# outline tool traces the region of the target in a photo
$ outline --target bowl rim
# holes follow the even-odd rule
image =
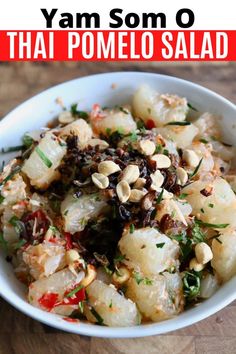
[[[131,327],[105,327],[87,323],[80,322],[79,324],[67,322],[60,317],[43,311],[34,307],[24,300],[11,290],[9,293],[13,292],[13,297],[8,297],[0,287],[0,296],[18,310],[32,318],[54,328],[72,333],[95,337],[112,338],[134,338],[167,333],[193,324],[206,318],[220,310],[236,299],[236,292],[232,290],[236,285],[236,277],[231,279],[228,283],[224,284],[224,287],[227,287],[231,290],[227,292],[227,296],[219,301],[213,306],[207,306],[208,300],[205,300],[200,306],[205,308],[199,314],[195,307],[191,309],[192,316],[187,316],[176,323],[172,323],[174,319],[178,319],[178,315],[173,319],[155,323],[147,324]],[[205,93],[214,97],[224,104],[231,107],[236,112],[236,107],[234,103],[217,93],[196,83],[173,76],[160,74],[149,72],[123,71],[117,71],[113,72],[101,73],[80,77],[66,81],[48,88],[40,92],[19,104],[2,118],[0,122],[0,127],[12,119],[12,116],[31,101],[63,87],[65,85],[70,85],[78,81],[88,80],[108,76],[114,76],[114,80],[123,76],[128,77],[140,76],[147,77],[156,77],[170,82],[174,80],[186,87],[195,88],[203,94]],[[0,272],[0,279],[1,281],[2,272]],[[48,314],[51,318],[47,320]]]

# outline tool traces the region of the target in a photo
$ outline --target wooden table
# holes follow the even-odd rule
[[[64,333],[41,324],[20,313],[0,298],[0,354],[55,354],[71,354],[75,353],[84,354],[148,354],[152,353],[159,354],[180,353],[195,354],[231,354],[236,353],[236,302],[206,320],[185,329],[179,330],[166,335],[148,337],[139,339],[119,340],[97,339]],[[176,65],[169,64],[111,63],[67,63],[0,63],[0,117],[24,100],[52,85],[77,77],[95,73],[122,70],[148,71],[173,75],[199,83],[214,90],[236,103],[236,63],[215,64],[181,63]]]

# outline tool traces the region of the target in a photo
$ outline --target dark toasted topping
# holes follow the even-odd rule
[[[213,187],[209,186],[210,187],[207,187],[201,190],[200,192],[203,196],[207,197],[211,196],[213,191]]]

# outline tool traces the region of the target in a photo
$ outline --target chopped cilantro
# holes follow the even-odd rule
[[[156,244],[156,247],[159,248],[163,248],[163,247],[165,244],[165,242],[161,243]]]
[[[136,272],[133,273],[133,274],[137,284],[139,285],[143,280],[143,279],[140,273]]]
[[[156,147],[154,154],[155,153],[156,154],[161,152],[162,150],[162,145],[161,144],[157,144]]]
[[[130,227],[130,231],[131,235],[133,232],[134,234],[135,228],[134,224],[131,224]]]
[[[214,204],[210,203],[207,205],[211,208],[214,208]]]
[[[29,135],[25,134],[22,139],[23,144],[26,148],[30,148],[34,142],[34,141]]]
[[[200,142],[201,142],[205,144],[209,143],[208,142],[206,139],[202,138],[201,137]]]
[[[3,233],[0,232],[0,246],[4,251],[5,252],[7,253],[8,251],[8,243],[4,238]]]
[[[171,238],[177,241],[182,243],[186,243],[187,241],[186,236],[186,232],[182,232],[181,234],[173,235],[171,235]]]
[[[112,298],[109,305],[109,308],[112,308]]]
[[[110,135],[112,130],[110,129],[112,128],[106,128],[106,134],[109,135]]]
[[[5,198],[0,194],[0,204],[2,204]]]
[[[104,269],[105,271],[108,275],[112,275],[113,272],[112,271],[107,265],[104,265]]]
[[[204,209],[202,208],[199,210],[203,213],[205,213]]]
[[[138,137],[136,132],[134,131],[132,131],[129,136],[129,140],[132,142],[138,141],[137,140]]]
[[[146,285],[152,285],[153,283],[154,282],[150,279],[146,277],[143,279],[143,283]]]
[[[16,244],[14,247],[15,250],[18,250],[19,249],[27,243],[28,242],[24,239],[20,239]]]
[[[143,130],[146,131],[144,122],[142,120],[138,120],[137,123],[137,127],[139,130]]]
[[[114,258],[114,263],[118,263],[123,261],[124,259],[125,261],[125,256],[123,255],[119,255]]]
[[[179,199],[181,199],[181,200],[186,198],[188,195],[187,193],[183,193],[179,195]]]
[[[14,216],[13,215],[9,221],[9,225],[10,223],[14,228],[16,232],[18,235],[25,234],[26,232],[25,227],[25,225],[21,220],[20,221],[18,217]]]
[[[169,155],[169,151],[167,149],[163,149],[163,154],[167,156]]]
[[[84,111],[81,111],[76,108],[78,108],[78,104],[76,103],[77,104],[73,104],[72,103],[71,108],[70,110],[73,116],[77,116],[85,120],[87,120],[89,117],[88,113]]]
[[[150,279],[146,277],[143,278],[140,273],[139,273],[135,271],[134,273],[133,271],[133,274],[137,284],[139,285],[142,281],[145,285],[152,285],[153,283],[154,282]]]
[[[194,223],[194,225],[191,231],[191,236],[194,243],[198,243],[206,241],[205,240],[205,235],[202,231],[199,225],[200,224]]]
[[[189,300],[191,300],[199,295],[200,291],[200,274],[194,271],[186,271],[183,278],[183,285],[184,293],[185,297]]]

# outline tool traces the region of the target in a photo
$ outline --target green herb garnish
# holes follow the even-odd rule
[[[5,198],[0,194],[0,204],[2,204]]]
[[[182,256],[181,258],[182,262],[186,261],[191,253],[192,251],[192,241],[190,239],[186,239],[186,241],[183,241],[183,242],[180,247],[181,252]]]
[[[20,220],[19,219],[18,217],[14,216],[13,215],[9,221],[9,225],[10,223],[14,228],[17,234],[20,235],[25,234],[26,232],[25,228],[25,224]]]
[[[159,248],[163,248],[163,247],[165,244],[165,242],[161,243],[156,244],[156,247]]]
[[[125,261],[125,256],[123,255],[119,255],[114,258],[114,263],[118,263],[123,261],[124,259]]]
[[[88,113],[84,111],[81,111],[77,109],[78,104],[72,104],[71,107],[70,111],[73,116],[77,116],[85,120],[87,120],[89,117]]]
[[[203,159],[204,158],[201,158],[198,164],[194,170],[190,175],[189,173],[189,178],[191,178],[195,176],[197,174],[200,167],[202,163]]]
[[[223,243],[219,238],[220,235],[219,234],[214,236],[213,236],[209,238],[210,240],[214,239],[221,244],[223,244]]]
[[[130,227],[130,231],[131,235],[133,232],[134,234],[135,228],[134,224],[131,224]]]
[[[49,158],[45,155],[43,151],[37,146],[35,149],[36,152],[41,159],[48,168],[51,168],[52,167],[52,163]]]
[[[205,213],[204,209],[202,208],[199,210],[203,213]]]
[[[174,122],[170,122],[165,125],[169,126],[167,125],[176,126],[174,125],[179,126],[186,126],[191,125],[191,122],[185,121],[172,121]]]
[[[112,275],[113,272],[112,271],[107,265],[104,265],[103,267],[105,271],[108,275]]]
[[[146,131],[144,122],[142,120],[138,120],[137,123],[137,128],[140,130],[145,132]]]
[[[14,247],[15,250],[18,250],[19,249],[27,243],[28,242],[24,239],[20,239],[16,244]]]
[[[198,243],[206,241],[205,240],[205,235],[200,228],[199,224],[195,223],[191,231],[191,236],[194,243]]]
[[[66,298],[70,298],[71,297],[81,290],[83,287],[83,285],[80,285],[74,289],[65,296]]]
[[[184,199],[189,195],[187,193],[184,193],[180,194],[178,198],[182,200],[183,199]]]
[[[78,303],[78,307],[82,314],[84,311],[84,305],[83,301],[81,301]]]
[[[162,150],[162,145],[161,144],[157,144],[156,147],[154,154],[155,153],[156,154],[161,152]]]
[[[0,187],[7,183],[8,181],[12,179],[13,176],[14,178],[14,175],[20,172],[21,168],[20,166],[16,166],[6,178],[0,183]]]
[[[136,272],[133,272],[134,277],[137,284],[139,285],[143,280],[143,279],[140,273]]]
[[[146,277],[143,278],[140,273],[139,273],[135,271],[136,272],[133,272],[134,277],[136,282],[138,285],[142,282],[146,285],[152,285],[153,283],[154,282],[150,279]]]
[[[137,141],[137,139],[138,137],[136,132],[134,131],[130,133],[129,138],[130,141],[133,142]]]
[[[109,308],[112,308],[112,301],[111,299],[109,306]]]
[[[5,163],[5,161],[2,161],[0,169],[0,173],[2,173],[4,169]]]
[[[156,203],[159,204],[160,204],[163,198],[164,190],[164,188],[163,188],[158,197]]]
[[[95,307],[91,307],[90,310],[92,314],[95,318],[97,320],[97,324],[102,325],[104,324],[104,320],[98,313],[94,308]]]
[[[189,103],[187,103],[187,105],[190,109],[195,111],[198,112],[198,110]]]
[[[8,251],[8,243],[4,238],[3,233],[0,232],[0,246],[4,251],[6,254]]]
[[[0,151],[2,153],[6,153],[18,151],[20,151],[25,147],[22,145],[18,146],[14,146],[6,148],[2,148]]]
[[[183,278],[183,285],[184,293],[185,297],[189,300],[191,300],[199,295],[200,291],[200,274],[196,272],[192,271],[186,271]]]
[[[205,139],[203,138],[202,137],[199,141],[205,144],[207,144],[209,142]]]
[[[171,238],[177,241],[182,243],[186,243],[187,242],[186,233],[187,232],[182,232],[181,234],[173,235],[170,236]]]
[[[217,224],[207,223],[200,220],[197,220],[196,218],[195,223],[197,224],[204,227],[215,228],[219,229],[223,229],[227,227],[228,226],[230,225],[228,223],[222,224]]]
[[[209,202],[208,207],[213,208],[214,208],[214,204],[210,203]]]
[[[150,279],[146,277],[143,279],[143,282],[144,284],[149,286],[153,284],[153,281]]]
[[[163,149],[163,154],[167,156],[169,155],[169,151],[167,149]]]
[[[119,110],[124,113],[127,114],[129,114],[129,112],[121,106],[119,106]]]
[[[22,139],[23,144],[26,148],[30,148],[34,142],[34,141],[29,135],[25,134]]]

